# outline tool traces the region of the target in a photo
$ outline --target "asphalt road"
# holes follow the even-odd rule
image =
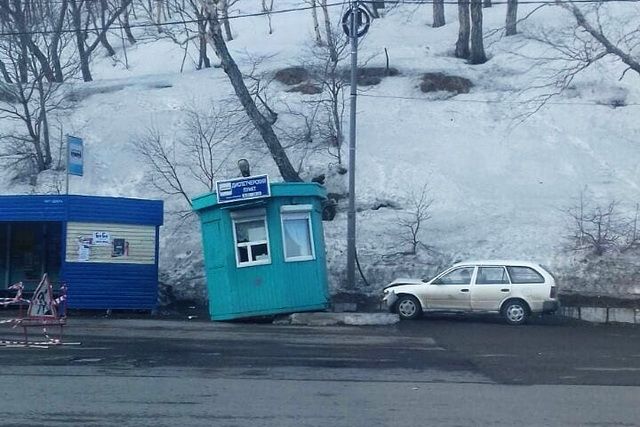
[[[46,348],[0,347],[0,425],[74,425],[91,426],[114,425],[312,426],[477,425],[590,425],[640,425],[640,328],[633,326],[593,325],[557,318],[547,318],[522,327],[511,327],[489,318],[438,317],[383,327],[300,327],[244,323],[221,323],[87,318],[71,320],[65,345]],[[21,339],[17,331],[0,324],[0,337],[10,340]]]

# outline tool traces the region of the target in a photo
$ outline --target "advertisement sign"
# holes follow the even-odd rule
[[[83,176],[83,162],[84,158],[83,147],[83,139],[72,136],[67,136],[68,150],[68,174],[73,175],[79,176]]]
[[[107,246],[111,244],[111,237],[109,232],[101,231],[94,231],[93,234],[93,244],[95,245],[104,246],[102,245]]]
[[[218,203],[225,203],[270,197],[270,188],[267,174],[258,176],[244,177],[221,181],[217,181],[216,184]]]

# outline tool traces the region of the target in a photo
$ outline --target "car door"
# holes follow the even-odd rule
[[[471,281],[476,267],[470,266],[456,268],[448,272],[437,278],[429,284],[425,290],[427,294],[426,297],[427,308],[438,310],[464,310],[466,311],[471,309],[470,294]]]
[[[500,309],[500,304],[511,292],[511,286],[508,274],[504,266],[479,266],[473,286],[471,286],[471,308],[475,311],[495,311]]]

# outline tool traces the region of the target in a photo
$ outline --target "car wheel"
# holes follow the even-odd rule
[[[422,314],[422,309],[420,303],[416,297],[409,295],[401,295],[398,299],[396,306],[396,310],[401,319],[414,319],[418,317]]]
[[[506,321],[508,323],[512,325],[519,325],[524,324],[528,317],[528,309],[527,305],[523,301],[517,300],[513,300],[506,303],[502,310],[502,315]]]

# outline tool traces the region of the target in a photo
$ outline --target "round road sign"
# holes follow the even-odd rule
[[[359,6],[356,9],[356,36],[361,37],[366,34],[369,28],[371,22],[371,18],[366,8]],[[348,9],[345,13],[342,18],[342,27],[345,34],[349,37],[351,37],[352,19],[352,9]]]

